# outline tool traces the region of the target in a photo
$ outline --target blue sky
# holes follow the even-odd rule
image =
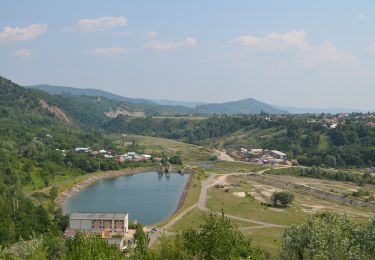
[[[16,1],[2,0],[0,18],[0,74],[22,85],[39,84],[43,83],[88,88],[96,88],[131,97],[174,99],[178,100],[219,102],[252,97],[271,104],[307,107],[350,107],[368,109],[375,109],[375,1],[240,1],[199,0],[183,1],[66,1]]]

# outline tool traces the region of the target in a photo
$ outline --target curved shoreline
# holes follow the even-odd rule
[[[63,206],[65,201],[75,194],[93,184],[97,181],[103,179],[113,178],[116,177],[129,175],[139,173],[150,171],[157,171],[159,167],[141,167],[139,168],[132,168],[120,170],[113,171],[109,171],[102,174],[99,173],[88,176],[87,175],[87,179],[82,180],[75,184],[71,187],[59,193],[59,194],[56,199],[56,205],[63,210],[64,214],[64,208]]]
[[[95,174],[91,176],[87,176],[87,178],[75,184],[71,187],[59,193],[55,201],[57,206],[62,209],[63,213],[66,214],[66,212],[64,208],[64,204],[67,199],[100,180],[135,174],[147,172],[152,171],[158,171],[160,167],[139,167],[141,168],[122,169],[124,170],[111,171],[101,174]],[[190,174],[188,179],[180,196],[179,201],[175,210],[167,217],[164,219],[167,219],[175,214],[181,208],[184,203],[186,197],[191,184],[192,176],[192,172],[187,171],[183,174]],[[159,224],[156,223],[152,225]]]
[[[159,222],[150,225],[158,225],[174,217],[180,210],[184,204],[192,181],[193,176],[193,172],[189,172],[184,174],[190,174],[184,188],[180,196],[179,201],[175,210],[165,218]],[[150,226],[149,224],[148,226]]]

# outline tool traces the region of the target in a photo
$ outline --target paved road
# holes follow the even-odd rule
[[[178,214],[165,225],[161,228],[156,230],[158,231],[150,233],[149,234],[149,247],[153,246],[155,244],[161,233],[165,235],[173,235],[177,234],[175,232],[171,232],[165,231],[167,229],[171,227],[172,226],[185,215],[192,210],[197,207],[197,204],[194,204],[188,208],[184,210]]]

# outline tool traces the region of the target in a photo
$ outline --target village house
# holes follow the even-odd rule
[[[270,153],[271,156],[277,159],[285,160],[286,158],[286,153],[281,152],[277,150],[271,150]]]
[[[90,148],[88,147],[76,147],[74,151],[77,152],[89,152],[90,150]]]
[[[240,150],[241,153],[246,154],[248,153],[248,149],[244,148],[241,147]]]
[[[250,152],[251,155],[255,156],[259,156],[263,154],[263,149],[254,148],[256,149],[251,149]]]

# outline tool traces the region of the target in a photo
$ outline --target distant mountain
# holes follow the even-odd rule
[[[291,113],[294,114],[306,114],[311,113],[309,114],[320,113],[324,113],[335,114],[342,113],[362,112],[367,112],[369,111],[359,109],[349,108],[332,107],[326,108],[302,108],[296,107],[278,106],[272,106],[279,109],[286,110]]]
[[[259,114],[262,112],[272,114],[287,114],[288,112],[287,110],[279,109],[272,106],[268,104],[264,103],[252,98],[242,100],[222,103],[214,103],[202,105],[198,106],[198,114],[225,114],[229,115],[238,114]]]
[[[160,99],[156,100],[151,100],[154,102],[160,105],[178,106],[182,106],[190,108],[194,108],[197,106],[201,105],[208,104],[208,102],[204,102],[184,101],[180,101],[164,99]]]
[[[145,114],[155,114],[151,111],[157,112],[157,114],[194,114],[198,105],[198,114],[226,114],[230,115],[237,114],[258,114],[262,112],[273,114],[284,114],[289,112],[283,109],[279,109],[267,104],[251,98],[242,100],[222,103],[193,102],[162,99],[155,100],[132,98],[125,97],[101,90],[95,89],[89,89],[69,87],[42,84],[38,85],[27,86],[27,88],[32,88],[41,90],[53,94],[62,94],[67,93],[72,95],[99,96],[118,101],[146,106],[148,110]]]
[[[135,104],[157,104],[151,100],[145,99],[131,98],[125,97],[111,93],[106,91],[95,89],[89,89],[70,87],[52,85],[44,84],[40,84],[42,85],[38,85],[24,86],[27,88],[32,88],[41,90],[51,94],[59,94],[68,93],[74,95],[97,96],[105,97],[109,99],[120,101],[123,101]]]

